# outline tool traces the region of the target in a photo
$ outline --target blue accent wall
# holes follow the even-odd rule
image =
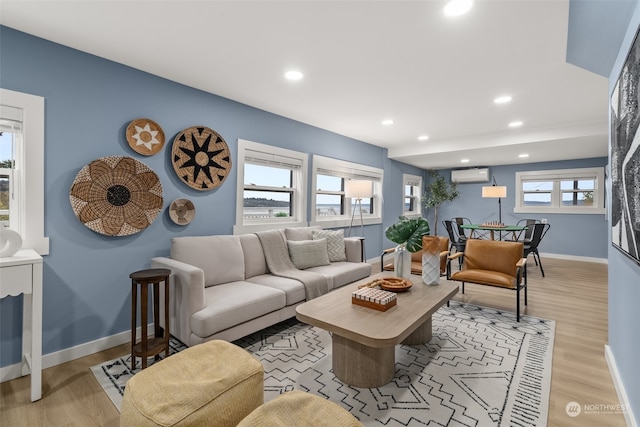
[[[385,169],[384,192],[398,194],[402,186],[402,173],[421,174],[421,169],[389,160],[384,149],[172,82],[165,79],[4,27],[0,27],[0,87],[45,97],[45,233],[50,239],[50,255],[44,257],[43,353],[51,353],[122,332],[130,329],[130,273],[148,267],[151,257],[169,254],[170,237],[185,235],[231,234],[235,222],[236,174],[235,168],[220,188],[202,193],[178,181],[170,161],[171,143],[179,130],[196,125],[204,125],[216,130],[226,141],[236,162],[238,138],[354,162]],[[106,237],[91,231],[75,217],[69,202],[69,190],[79,170],[94,159],[111,155],[133,157],[148,165],[159,175],[164,191],[164,209],[153,224],[138,234],[125,237]],[[23,299],[10,297],[0,301],[0,367],[20,362]],[[165,149],[153,156],[141,156],[129,148],[124,132],[130,121],[141,117],[151,118],[162,126],[166,136]],[[169,219],[166,209],[173,199],[189,197],[196,206],[196,218],[187,226],[177,226]],[[365,226],[367,256],[376,256],[382,249],[383,225]],[[397,204],[385,203],[384,218],[400,216],[402,204],[401,199]]]
[[[628,399],[636,424],[640,424],[640,375],[638,367],[638,363],[640,352],[640,329],[636,325],[638,306],[640,299],[640,266],[619,251],[610,244],[611,236],[609,231],[607,244],[608,250],[609,267],[608,274],[608,309],[609,322],[608,326],[609,340],[609,346],[614,359]],[[640,9],[637,2],[623,42],[620,48],[615,64],[609,77],[609,88],[612,93],[627,55],[640,24]]]

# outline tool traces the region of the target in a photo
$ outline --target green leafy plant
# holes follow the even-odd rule
[[[435,170],[429,170],[428,173],[433,180],[430,184],[425,187],[423,201],[423,205],[427,208],[434,208],[434,219],[435,223],[434,234],[437,235],[438,219],[438,209],[441,204],[447,201],[451,201],[460,196],[460,192],[457,189],[457,183],[449,183],[445,181],[444,177]]]
[[[428,222],[423,218],[419,218],[409,219],[401,215],[398,222],[386,228],[385,233],[386,237],[391,241],[398,244],[406,244],[407,251],[416,252],[422,249],[422,237],[429,234],[430,230]]]

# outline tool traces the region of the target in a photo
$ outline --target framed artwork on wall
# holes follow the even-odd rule
[[[610,155],[612,203],[611,210],[612,244],[619,250],[640,264],[640,113],[639,109],[640,93],[640,40],[637,32],[611,96],[611,150]]]

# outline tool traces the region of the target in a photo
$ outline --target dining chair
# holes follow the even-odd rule
[[[516,222],[516,226],[524,226],[528,228],[519,232],[518,233],[515,239],[509,239],[509,241],[521,241],[525,243],[525,244],[531,242],[531,237],[533,233],[533,225],[541,222],[540,220],[534,219],[522,219]]]
[[[524,241],[524,257],[527,258],[529,254],[533,254],[534,261],[539,267],[543,277],[545,277],[545,275],[538,250],[539,244],[550,228],[550,224],[546,223],[541,223],[539,222],[534,224],[530,228],[532,229],[531,240],[528,242]]]
[[[450,244],[449,250],[451,251],[455,248],[457,252],[464,252],[466,245],[467,239],[460,236],[458,230],[457,223],[454,227],[454,222],[450,220],[443,220],[442,222],[446,229],[449,236]],[[458,258],[460,268],[461,268],[463,260],[462,258]]]
[[[457,227],[458,234],[460,237],[460,239],[466,240],[467,238],[466,231],[465,229],[461,227],[461,225],[468,224],[472,224],[471,220],[465,217],[454,217],[450,220],[455,223]]]

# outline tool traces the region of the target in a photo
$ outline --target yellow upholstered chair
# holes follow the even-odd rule
[[[440,266],[441,276],[446,274],[447,257],[449,253],[449,238],[439,236],[440,242],[440,253],[441,261]],[[420,275],[422,274],[422,251],[418,251],[411,254],[411,274]],[[389,248],[382,253],[381,260],[382,271],[394,271],[393,258],[389,256],[390,263],[388,259],[385,264],[385,256],[394,252],[396,248]]]
[[[524,288],[524,304],[527,305],[527,289],[526,260],[523,256],[524,252],[524,244],[520,242],[513,242],[473,239],[468,239],[464,252],[456,252],[448,257],[447,270],[447,279],[462,282],[462,291],[464,295],[464,286],[466,282],[499,287],[516,291],[516,303],[517,321],[520,321],[520,291]],[[462,256],[463,260],[461,269],[452,273],[451,268],[451,261]]]

